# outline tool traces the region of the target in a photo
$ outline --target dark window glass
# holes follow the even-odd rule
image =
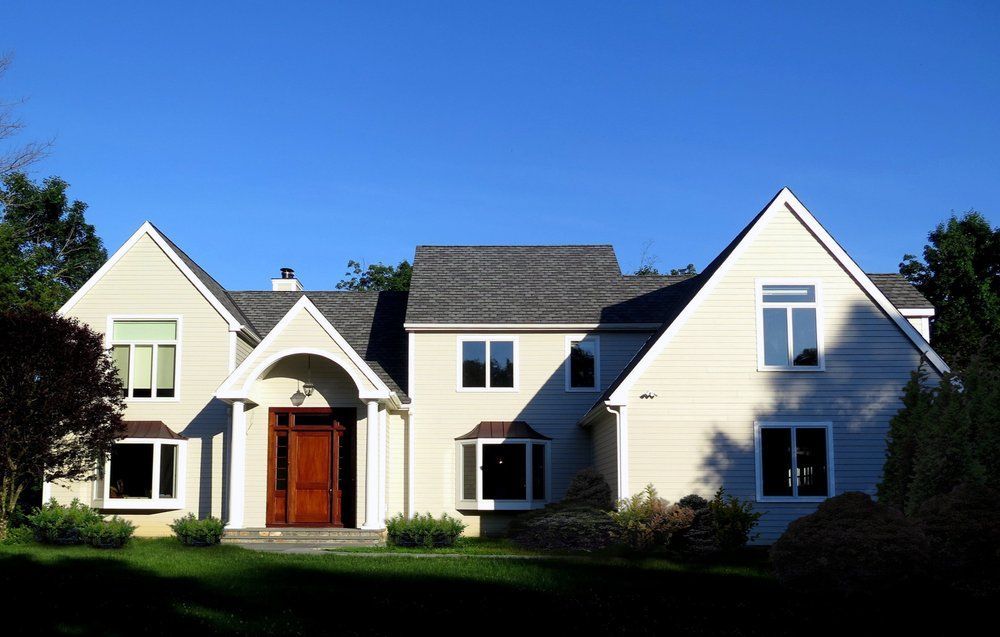
[[[785,308],[764,308],[763,313],[764,365],[783,366],[788,366],[788,336],[787,313]]]
[[[275,491],[286,491],[288,480],[288,457],[289,450],[287,432],[276,436],[276,452],[275,475]]]
[[[482,446],[483,460],[482,472],[483,480],[483,498],[494,500],[526,500],[526,452],[524,444],[491,444]]]
[[[464,341],[462,344],[462,387],[478,388],[479,387],[486,387],[486,343],[483,341]]]
[[[514,382],[513,341],[490,341],[490,387],[513,388]]]
[[[476,500],[476,482],[477,478],[476,463],[476,444],[467,444],[462,446],[462,474],[463,478],[462,487],[462,499],[469,500]]]
[[[762,298],[765,303],[810,303],[815,302],[815,286],[809,285],[764,285],[762,291],[763,295]]]
[[[333,416],[329,413],[296,413],[294,416],[294,422],[295,426],[333,426]]]
[[[283,426],[289,426],[289,418],[290,418],[288,413],[276,413],[276,425]]]
[[[119,444],[114,446],[111,455],[111,463],[109,493],[111,498],[141,498],[148,499],[152,497],[153,455],[153,444]]]
[[[177,445],[167,445],[161,445],[159,489],[159,496],[163,498],[171,498],[176,497],[176,473],[177,455],[178,449]]]
[[[545,500],[545,449],[544,445],[537,444],[532,446],[532,488],[534,500]]]
[[[791,428],[761,428],[760,434],[761,446],[762,491],[764,496],[789,496],[793,495],[791,479]]]
[[[793,365],[798,366],[818,366],[818,358],[817,317],[815,308],[792,308],[793,334]]]
[[[796,436],[796,453],[798,496],[828,496],[827,465],[827,431],[822,428],[797,428],[795,432]]]
[[[570,387],[575,388],[595,388],[596,342],[584,340],[572,343],[570,353]]]

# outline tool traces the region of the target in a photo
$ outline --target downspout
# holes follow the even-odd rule
[[[607,405],[606,410],[615,416],[617,451],[617,467],[618,493],[616,497],[620,500],[629,497],[629,466],[627,406],[621,405],[614,407]]]

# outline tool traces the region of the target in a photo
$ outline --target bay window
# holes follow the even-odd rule
[[[126,421],[127,432],[126,437],[116,443],[100,471],[94,486],[95,508],[127,510],[131,509],[164,510],[183,508],[184,500],[183,478],[185,473],[187,439],[173,432],[160,421]]]
[[[773,280],[757,280],[758,328],[758,369],[762,371],[818,371],[824,368],[821,307],[819,282],[814,280],[777,279]]]
[[[128,399],[174,399],[178,397],[177,389],[179,334],[179,318],[120,318],[110,317],[109,336],[111,355],[124,385],[124,396]]]
[[[457,440],[456,482],[457,486],[456,508],[469,510],[519,510],[543,507],[550,500],[550,439],[539,434],[523,423],[482,423],[479,427]],[[485,437],[498,432],[497,425],[506,426],[512,436],[498,437]]]

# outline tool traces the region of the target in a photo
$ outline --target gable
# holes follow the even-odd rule
[[[875,312],[882,330],[892,328],[896,343],[903,342],[918,361],[924,355],[938,373],[948,372],[948,366],[883,293],[844,251],[786,187],[777,194],[765,208],[705,270],[683,309],[652,337],[599,401],[615,405],[626,404],[630,389],[673,339],[677,337],[703,305],[718,292],[718,301],[709,305],[709,312],[714,308],[718,315],[710,315],[715,325],[732,317],[753,325],[756,320],[755,308],[749,314],[737,308],[748,299],[755,303],[755,287],[752,281],[747,286],[747,277],[831,277],[845,294],[852,295],[857,308]],[[732,275],[744,284],[737,288],[721,284]]]

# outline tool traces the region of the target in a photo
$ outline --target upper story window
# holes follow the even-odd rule
[[[597,391],[600,387],[600,340],[598,336],[568,336],[566,340],[566,391]]]
[[[458,390],[484,390],[515,391],[517,386],[517,363],[516,340],[512,338],[459,337],[459,349]]]
[[[815,371],[824,369],[822,334],[822,323],[819,282],[812,280],[764,280],[757,283],[758,317],[758,370],[778,370]]]
[[[125,387],[124,394],[127,399],[153,399],[176,398],[177,394],[179,319],[143,318],[112,318],[109,332],[112,356]]]
[[[832,428],[830,423],[791,424],[787,423],[758,423],[756,427],[756,446],[757,496],[758,501],[809,500],[822,500],[833,493],[833,461]]]

